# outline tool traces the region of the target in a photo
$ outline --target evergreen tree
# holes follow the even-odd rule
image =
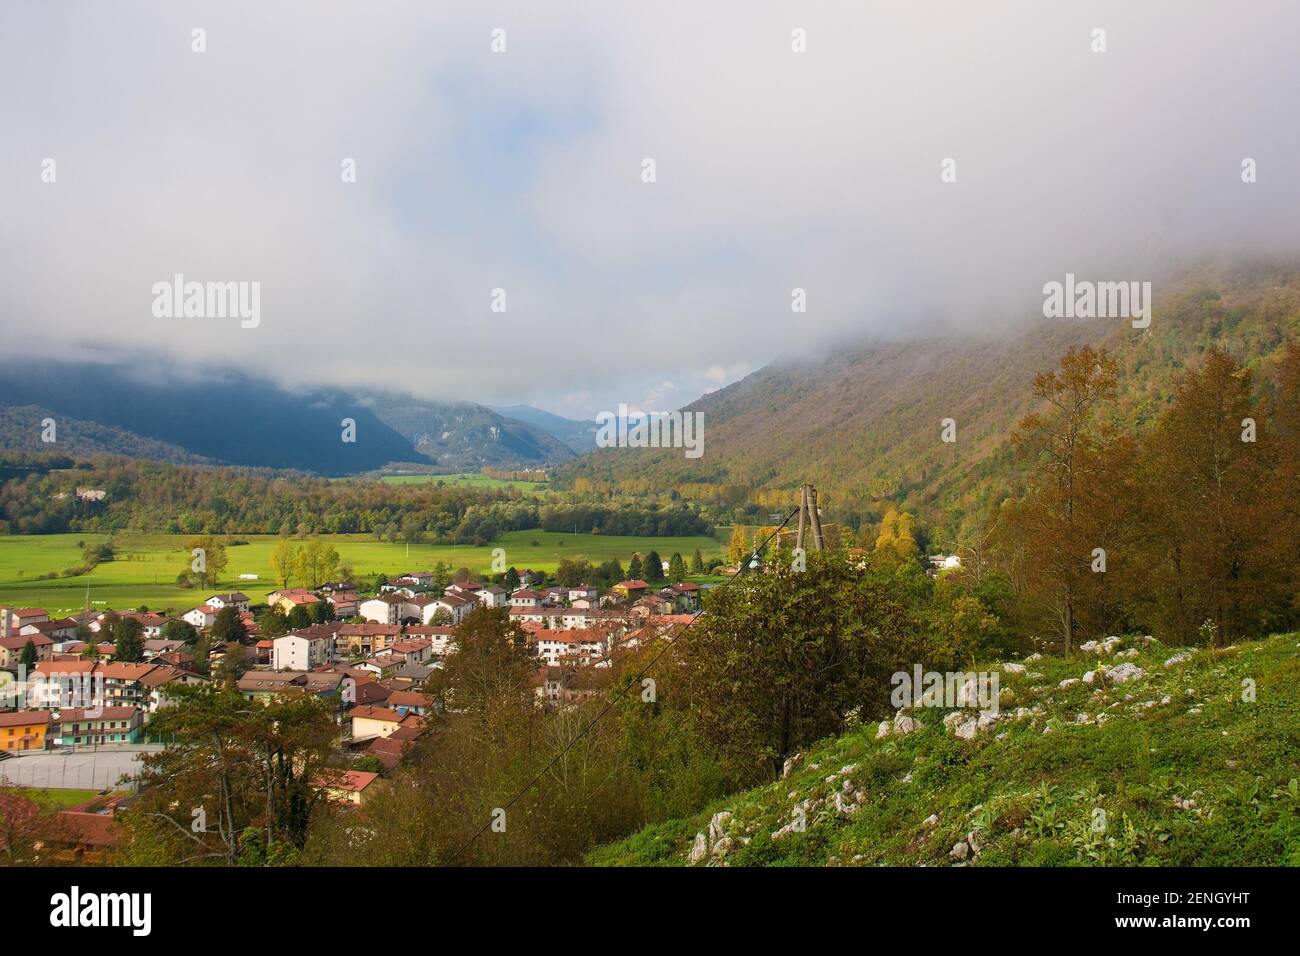
[[[646,557],[644,565],[645,580],[652,583],[663,581],[665,577],[662,560],[656,550],[651,550]]]
[[[693,555],[690,567],[691,574],[698,575],[704,574],[706,569],[704,565],[700,549],[696,548]]]
[[[643,576],[642,560],[639,553],[634,553],[629,563],[627,571],[629,580],[636,580]]]
[[[244,642],[247,638],[247,631],[237,608],[230,606],[220,608],[211,629],[212,640],[223,644]]]
[[[132,662],[141,662],[143,658],[143,630],[139,621],[134,618],[120,618],[113,627],[114,657],[115,661]]]
[[[674,582],[681,582],[687,577],[687,571],[685,563],[680,553],[674,552],[670,560],[669,579]]]
[[[162,629],[162,638],[169,640],[175,640],[187,644],[193,644],[198,636],[197,630],[188,622],[182,619],[167,620]]]
[[[192,647],[192,653],[196,670],[203,675],[208,675],[210,670],[210,643],[207,635],[198,635]]]
[[[29,671],[34,667],[37,662],[37,651],[33,640],[29,638],[23,647],[20,656],[20,663]]]

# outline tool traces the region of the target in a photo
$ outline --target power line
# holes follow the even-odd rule
[[[699,611],[672,636],[646,665],[623,688],[611,695],[599,713],[553,757],[551,761],[543,768],[500,809],[507,811],[541,780],[543,776],[605,716],[633,685],[639,685],[641,681],[666,653],[703,613]],[[492,825],[490,818],[448,859],[447,864],[453,863]],[[781,523],[762,543],[753,549],[753,555],[757,556],[780,532],[801,509],[797,508],[789,513]],[[744,572],[746,564],[743,560],[735,572],[717,588],[725,588]]]

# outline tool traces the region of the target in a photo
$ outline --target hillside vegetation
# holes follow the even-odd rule
[[[962,516],[1005,493],[1014,480],[1010,439],[1014,424],[1036,407],[1031,388],[1035,374],[1052,368],[1069,348],[1089,344],[1107,349],[1119,363],[1119,393],[1114,412],[1117,424],[1143,428],[1168,404],[1176,377],[1215,343],[1251,369],[1267,370],[1288,338],[1300,338],[1300,273],[1294,268],[1200,269],[1156,290],[1151,328],[1135,331],[1126,320],[1029,319],[1016,333],[987,339],[971,335],[865,346],[810,360],[777,362],[686,407],[704,412],[707,438],[703,458],[688,461],[679,450],[601,449],[566,468],[564,477],[619,481],[647,479],[690,486],[691,494],[705,494],[711,485],[790,490],[810,480],[822,491],[822,505],[838,518],[879,512],[885,498],[908,507],[952,537]],[[957,442],[940,442],[941,421],[956,421]]]
[[[1082,657],[1025,659],[1023,675],[1002,670],[1003,705],[998,719],[963,740],[949,709],[906,711],[883,731],[871,721],[790,759],[786,778],[716,801],[692,816],[662,822],[587,855],[592,865],[1300,865],[1300,759],[1294,747],[1300,733],[1300,636],[1289,634],[1215,650],[1174,649],[1142,637],[1100,643]],[[911,713],[920,728],[902,734]],[[792,826],[801,811],[806,824],[802,831]],[[958,712],[963,723],[975,712]],[[1094,684],[1081,680],[1091,670]]]

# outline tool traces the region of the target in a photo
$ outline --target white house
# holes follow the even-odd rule
[[[478,599],[485,607],[492,608],[497,608],[506,606],[509,602],[509,598],[508,594],[504,589],[494,586],[481,588],[476,595]]]
[[[206,605],[219,609],[232,605],[242,612],[248,612],[251,607],[250,600],[247,595],[241,592],[235,592],[228,594],[220,594],[211,596],[205,601]]]
[[[274,670],[310,671],[316,666],[329,661],[333,653],[333,643],[332,636],[326,633],[290,633],[272,639],[272,666]]]
[[[549,664],[554,665],[560,663],[562,658],[569,659],[576,657],[583,657],[594,660],[604,657],[607,651],[607,633],[593,629],[584,630],[552,631],[538,632],[536,642],[537,654]]]
[[[440,611],[444,612],[452,624],[458,624],[479,604],[473,598],[454,593],[448,593],[436,601],[430,603],[423,608],[422,621],[426,624],[432,624]]]
[[[218,609],[207,604],[203,604],[185,613],[182,618],[196,628],[201,630],[209,627],[214,623]]]
[[[397,624],[401,621],[403,606],[406,599],[400,595],[387,593],[360,603],[358,610],[360,616],[369,621],[384,624]]]
[[[510,595],[510,603],[512,607],[529,608],[533,608],[537,607],[544,596],[542,593],[527,589],[523,588],[517,590]]]

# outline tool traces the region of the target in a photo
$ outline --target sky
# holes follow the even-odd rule
[[[1073,274],[1098,281],[1151,280],[1206,255],[1294,257],[1300,250],[1299,4],[1278,2],[748,2],[259,2],[5,0],[0,6],[0,336],[6,355],[99,358],[145,368],[235,369],[296,387],[393,388],[426,398],[533,404],[576,419],[618,408],[673,409],[781,357],[822,352],[856,340],[1031,332],[1046,283]],[[259,324],[245,329],[236,317],[156,315],[154,286],[180,273],[189,282],[260,282]],[[805,289],[806,312],[792,312],[792,289]],[[1256,182],[1242,182],[1244,159],[1255,160]]]

